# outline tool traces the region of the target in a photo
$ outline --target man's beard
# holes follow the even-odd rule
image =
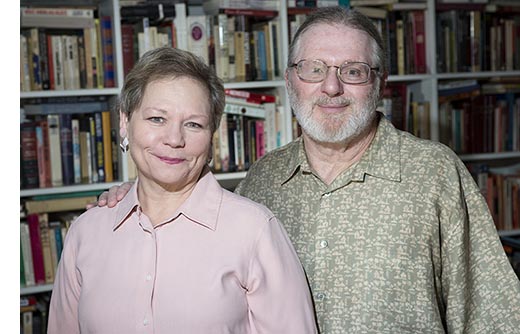
[[[364,103],[351,98],[341,97],[332,98],[326,97],[320,97],[309,103],[299,98],[297,92],[288,84],[288,96],[295,115],[299,123],[306,135],[318,142],[327,143],[346,143],[351,142],[368,131],[377,115],[376,108],[379,98],[379,85],[374,85],[374,90],[371,90]],[[327,115],[325,122],[320,122],[312,118],[314,109],[318,104],[339,105],[349,106],[348,116],[345,112],[336,113]]]

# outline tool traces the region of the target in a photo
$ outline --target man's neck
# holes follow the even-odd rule
[[[334,181],[338,175],[358,162],[369,147],[377,131],[377,125],[373,125],[369,130],[353,140],[339,143],[329,143],[317,142],[303,132],[303,138],[306,155],[310,165],[320,178],[329,186]]]

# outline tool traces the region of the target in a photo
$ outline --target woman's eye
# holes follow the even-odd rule
[[[164,118],[162,117],[151,117],[149,118],[148,118],[151,122],[156,123],[164,123]]]

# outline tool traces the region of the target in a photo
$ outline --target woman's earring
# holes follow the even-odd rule
[[[122,152],[125,153],[128,151],[129,146],[129,142],[127,137],[124,137],[122,141],[120,143],[120,147]]]

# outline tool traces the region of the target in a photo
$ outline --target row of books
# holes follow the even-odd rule
[[[94,17],[94,9],[30,8],[25,6],[21,10],[22,26],[20,34],[20,91],[88,89],[115,87],[114,57],[112,20],[111,16]],[[81,13],[81,18],[87,14],[87,19],[83,20],[75,18],[76,13]]]
[[[215,133],[213,139],[213,146],[212,169],[216,172],[229,172],[244,171],[248,169],[250,165],[260,158],[267,152],[280,146],[285,142],[284,133],[284,114],[281,106],[277,106],[275,102],[260,103],[246,102],[240,101],[240,98],[235,98],[228,96],[223,116],[219,128]]]
[[[518,11],[509,15],[504,13],[491,13],[480,10],[451,10],[438,12],[436,24],[437,48],[437,64],[439,72],[454,72],[503,71],[520,70],[520,18],[518,14],[519,6]]]
[[[21,286],[31,286],[41,284],[53,284],[56,271],[63,247],[65,236],[72,221],[77,217],[78,213],[69,212],[54,216],[46,212],[41,212],[37,213],[30,213],[20,221],[20,282]],[[95,200],[96,196],[92,196]]]
[[[415,101],[412,94],[407,84],[403,83],[390,83],[385,89],[378,110],[382,112],[386,118],[390,120],[395,127],[401,130],[409,132],[420,138],[431,139],[430,105],[429,101]]]
[[[66,185],[105,182],[110,182],[119,179],[118,137],[116,130],[112,128],[112,119],[111,112],[106,110],[79,114],[70,114],[70,109],[66,112],[60,113],[58,108],[50,107],[51,113],[31,116],[20,124],[20,130],[21,168],[20,173],[22,189],[55,187]],[[81,110],[78,103],[73,107]],[[33,110],[26,105],[27,110]]]
[[[520,151],[520,97],[516,97],[514,93],[483,95],[478,89],[469,93],[476,95],[465,99],[444,102],[439,105],[439,137],[441,142],[447,145],[459,154],[484,153],[515,151]]]
[[[483,164],[469,164],[468,168],[474,176],[485,198],[498,230],[516,230],[520,229],[520,165],[515,165],[507,167],[494,167]]]
[[[175,17],[165,17],[158,20],[152,20],[148,17],[122,16],[122,38],[124,73],[128,72],[143,53],[156,47],[168,45],[181,49],[187,50],[199,56],[215,69],[220,78],[227,82],[237,81],[270,80],[281,75],[282,62],[281,47],[281,32],[277,12],[272,10],[261,10],[222,8],[216,13],[201,15],[186,15],[186,4],[178,2],[175,6]]]
[[[50,299],[50,295],[46,294],[40,294],[36,295],[20,296],[20,334],[39,334],[47,332],[47,322]]]

